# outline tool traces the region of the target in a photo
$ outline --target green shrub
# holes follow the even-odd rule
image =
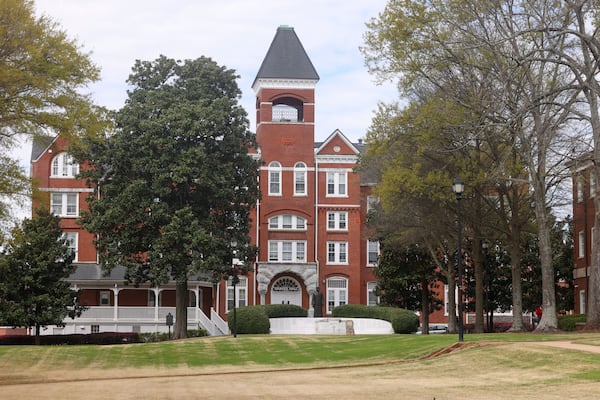
[[[404,334],[413,333],[417,331],[419,324],[419,318],[415,313],[409,310],[394,307],[372,306],[353,304],[349,304],[336,307],[332,310],[332,316],[339,318],[369,318],[385,320],[391,323],[395,333],[400,333]]]
[[[565,331],[576,331],[576,323],[585,323],[587,319],[585,314],[575,314],[571,315],[558,316],[558,329]]]
[[[237,328],[237,334],[270,334],[270,325],[269,318],[263,307],[257,306],[238,307],[236,312]],[[233,324],[234,320],[233,315],[233,310],[228,311],[228,324],[229,328],[233,333]]]
[[[308,311],[299,306],[291,304],[271,304],[265,305],[256,306],[262,308],[269,318],[299,317],[307,317]]]

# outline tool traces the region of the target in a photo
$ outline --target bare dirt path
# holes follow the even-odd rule
[[[212,369],[193,369],[185,367],[174,369],[156,369],[100,370],[91,368],[78,371],[36,371],[44,376],[47,382],[0,385],[0,398],[5,400],[26,398],[47,399],[182,399],[208,398],[213,399],[379,399],[434,399],[438,400],[471,399],[499,400],[504,399],[581,399],[581,393],[600,393],[600,383],[586,381],[562,382],[559,376],[552,376],[540,369],[514,371],[494,364],[480,370],[472,367],[473,360],[486,353],[475,351],[468,353],[470,357],[439,357],[435,359],[368,366],[298,370],[260,370],[256,367],[241,370],[232,368]],[[565,349],[598,353],[600,347],[579,344],[566,341],[503,344],[503,351],[509,359],[519,354],[523,347],[550,346]],[[27,375],[31,375],[34,370],[27,370]]]

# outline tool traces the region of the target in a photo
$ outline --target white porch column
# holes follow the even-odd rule
[[[200,285],[196,285],[194,291],[196,299],[195,306],[195,321],[197,324],[199,320],[200,302],[200,295],[202,291],[199,286]]]
[[[158,287],[154,287],[156,288],[151,289],[154,293],[155,300],[154,309],[154,317],[155,321],[158,321],[159,319],[159,298],[160,290]]]
[[[121,289],[119,289],[117,284],[115,284],[113,289],[113,296],[114,298],[113,303],[114,301],[113,308],[113,318],[116,322],[118,319],[118,294]]]

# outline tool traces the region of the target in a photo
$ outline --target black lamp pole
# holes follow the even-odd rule
[[[464,191],[464,181],[458,177],[454,181],[452,187],[457,199],[457,223],[458,227],[457,252],[457,263],[458,277],[457,281],[458,297],[458,338],[459,342],[463,342],[464,338],[463,333],[463,300],[462,281],[463,281],[461,253],[462,241],[461,210],[461,204],[462,194]]]
[[[237,270],[237,264],[236,266],[233,262],[232,269],[232,274],[233,296],[233,335],[235,339],[237,336],[237,315],[236,311],[237,309],[236,286],[239,281]]]

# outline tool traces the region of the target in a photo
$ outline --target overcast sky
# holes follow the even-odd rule
[[[112,109],[120,109],[126,97],[126,80],[136,59],[153,60],[162,54],[174,59],[192,59],[202,56],[210,57],[219,64],[235,70],[240,77],[238,84],[243,93],[241,103],[249,115],[251,130],[255,130],[255,96],[251,85],[278,27],[284,25],[293,27],[321,78],[316,90],[316,141],[324,139],[336,129],[340,129],[348,138],[354,141],[365,135],[379,100],[390,101],[397,95],[394,85],[377,86],[367,71],[359,48],[363,43],[366,22],[380,13],[386,4],[386,0],[306,0],[302,1],[268,0],[35,0],[36,9],[58,22],[71,38],[75,38],[102,71],[102,80],[90,88],[97,103]]]
[[[238,84],[243,94],[240,104],[247,110],[251,130],[255,132],[255,96],[251,85],[279,25],[292,26],[321,78],[316,89],[316,114],[315,141],[325,140],[335,129],[341,130],[350,140],[355,141],[365,136],[379,101],[390,102],[398,98],[394,83],[378,86],[367,72],[360,49],[366,29],[365,23],[380,13],[386,5],[387,0],[295,0],[35,0],[36,11],[52,18],[92,59],[101,69],[101,80],[89,88],[96,103],[114,110],[121,108],[127,96],[126,80],[136,59],[153,61],[161,54],[174,59],[193,59],[203,56],[210,57],[220,65],[235,70],[239,77]],[[25,168],[29,171],[30,143],[23,143],[19,155]]]

